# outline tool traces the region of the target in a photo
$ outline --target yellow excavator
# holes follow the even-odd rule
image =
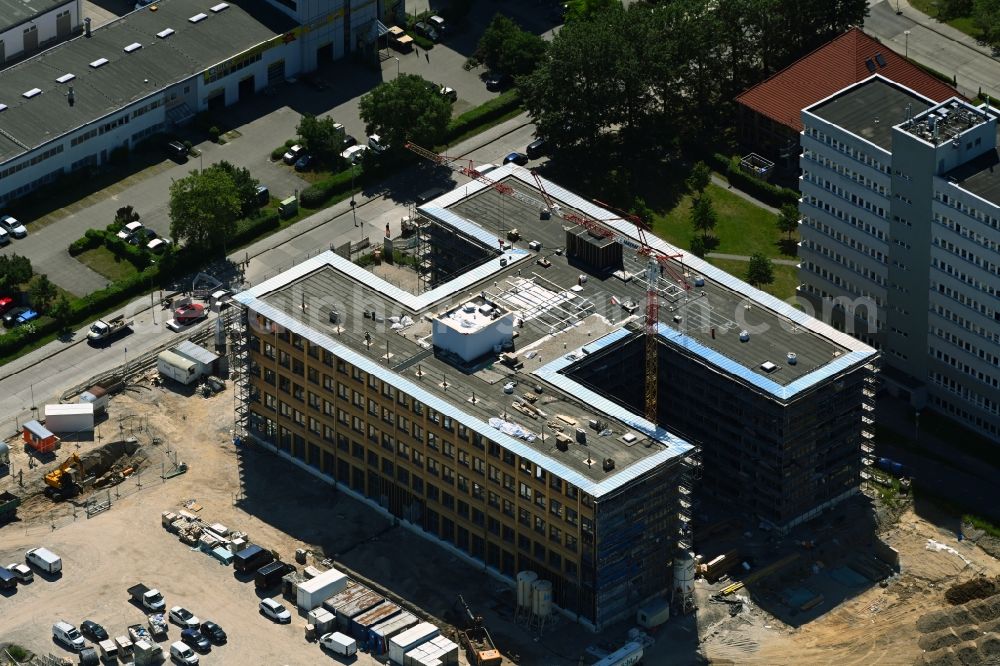
[[[46,483],[49,487],[51,493],[62,497],[71,497],[78,493],[82,488],[85,472],[82,460],[76,453],[72,453],[59,467],[46,474],[44,478]]]

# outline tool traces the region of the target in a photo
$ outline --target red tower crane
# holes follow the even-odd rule
[[[594,200],[600,206],[618,212],[622,217],[594,220],[572,211],[564,210],[549,197],[538,175],[530,171],[545,202],[536,199],[504,183],[496,181],[479,172],[470,159],[465,167],[459,164],[465,160],[435,153],[408,141],[405,147],[420,156],[489,186],[501,194],[513,197],[527,204],[549,211],[565,220],[581,226],[599,237],[611,238],[635,250],[638,254],[648,258],[646,270],[647,294],[645,332],[646,355],[645,372],[645,418],[652,423],[656,424],[658,389],[658,358],[656,341],[659,309],[658,282],[661,275],[666,271],[685,291],[691,288],[683,274],[674,268],[670,259],[683,259],[683,253],[667,254],[653,247],[647,239],[648,224],[637,215],[623,211],[600,201]],[[606,224],[617,219],[636,226],[638,240]]]

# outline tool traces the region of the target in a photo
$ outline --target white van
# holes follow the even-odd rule
[[[357,643],[354,639],[340,632],[333,632],[321,636],[320,643],[321,648],[328,650],[338,655],[347,656],[353,656],[357,651]]]
[[[170,653],[171,661],[179,664],[190,665],[198,664],[199,660],[198,656],[191,647],[184,643],[179,641],[174,641],[170,647]]]
[[[28,564],[34,566],[45,573],[54,574],[60,572],[62,568],[61,558],[51,551],[43,547],[29,549],[25,553],[25,559]]]
[[[53,625],[52,630],[53,636],[57,642],[74,651],[81,651],[85,646],[85,640],[76,627],[64,621],[59,621]]]

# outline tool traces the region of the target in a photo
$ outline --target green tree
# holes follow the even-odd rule
[[[497,14],[485,30],[478,44],[475,57],[491,71],[502,72],[515,77],[525,75],[533,71],[544,56],[548,47],[548,43],[539,36],[524,30],[513,20],[501,14]]]
[[[780,210],[776,223],[778,230],[783,233],[786,233],[789,241],[791,240],[792,234],[798,230],[800,215],[797,207],[793,204],[785,204]]]
[[[710,195],[706,194],[701,194],[703,195],[694,200],[691,211],[690,220],[693,228],[702,234],[703,239],[707,239],[716,226],[718,218]]]
[[[944,19],[951,19],[959,17],[966,17],[974,14],[974,0],[937,0],[936,4],[937,10],[937,17]]]
[[[687,188],[696,198],[700,197],[711,181],[711,169],[703,161],[699,161],[693,167],[686,181]]]
[[[201,171],[195,171],[171,184],[169,209],[171,220],[171,235],[179,243],[183,243],[198,250],[212,250],[223,246],[227,237],[235,233],[240,212],[240,201],[236,185],[229,173],[223,169],[211,168]]]
[[[119,228],[127,224],[135,221],[139,221],[140,217],[139,213],[130,205],[126,205],[117,209],[113,223]]]
[[[774,282],[773,265],[769,258],[760,253],[754,253],[750,258],[745,278],[747,282],[754,286],[761,286]]]
[[[65,331],[69,324],[72,313],[71,305],[65,294],[61,294],[52,305],[48,313],[59,325],[60,331]]]
[[[1000,0],[974,0],[972,11],[973,22],[982,32],[982,37],[983,41],[995,47],[1000,46]]]
[[[603,13],[614,8],[620,8],[622,4],[620,0],[570,0],[566,4],[566,10],[565,19],[567,22],[588,19],[599,19]]]
[[[703,258],[707,252],[707,248],[704,237],[700,235],[694,235],[690,242],[690,251],[698,257]]]
[[[416,75],[404,74],[391,81],[381,83],[370,92],[361,97],[359,105],[361,119],[366,123],[366,133],[379,135],[383,143],[396,150],[400,150],[408,140],[426,147],[431,147],[441,142],[451,117],[451,104],[421,77]]]
[[[249,217],[258,210],[256,187],[259,185],[259,181],[252,177],[248,169],[243,167],[238,167],[225,160],[212,165],[209,169],[218,169],[225,172],[232,178],[240,204],[240,217]]]
[[[42,274],[35,277],[31,282],[29,286],[29,297],[32,305],[38,312],[45,312],[50,304],[57,294],[57,290],[55,286],[49,279],[46,274]]]
[[[307,150],[321,161],[333,167],[339,166],[340,154],[343,148],[344,129],[329,117],[317,118],[310,114],[303,116],[297,128],[297,133]]]
[[[7,255],[8,254],[0,255],[0,294],[4,294],[12,292],[18,289],[19,285],[23,284],[29,281],[33,273],[32,267],[29,258],[14,254]]]

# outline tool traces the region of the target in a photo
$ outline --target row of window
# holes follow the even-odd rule
[[[988,294],[992,296],[996,296],[1000,293],[994,283],[982,281],[947,262],[937,257],[932,257],[931,262],[932,266],[951,276],[975,289]]]
[[[867,245],[857,240],[849,234],[846,234],[816,219],[804,216],[803,220],[807,225],[822,232],[831,238],[848,247],[856,251],[871,257],[883,264],[887,263],[887,255],[883,252]]]
[[[991,371],[987,368],[985,372],[976,366],[971,366],[943,351],[932,346],[931,355],[945,363],[986,384],[995,388],[1000,388],[1000,375],[995,371]],[[998,367],[998,357],[974,345],[951,333],[935,327],[932,332],[939,338],[990,364],[994,367]]]
[[[810,205],[825,211],[832,216],[843,221],[883,242],[887,242],[887,236],[885,232],[876,225],[861,219],[854,215],[845,212],[838,207],[831,204],[827,201],[811,195],[807,194],[803,196],[803,203]]]
[[[996,402],[969,389],[968,386],[951,378],[936,372],[931,372],[930,377],[932,382],[959,397],[966,403],[973,405],[990,414],[995,415],[1000,415],[1000,407]]]
[[[842,199],[849,202],[857,207],[862,208],[879,217],[885,219],[886,217],[886,209],[882,206],[872,203],[865,198],[853,192],[849,192],[837,184],[804,169],[802,177],[804,181],[809,182],[828,191]]]
[[[804,149],[803,153],[803,157],[831,170],[836,173],[865,187],[866,189],[874,191],[883,196],[887,194],[888,188],[869,178],[837,162],[822,154],[820,154],[808,149]]]
[[[980,414],[973,414],[965,410],[963,403],[956,404],[955,402],[940,397],[932,394],[930,400],[932,404],[969,425],[980,430],[989,435],[1000,437],[1000,425],[991,422],[986,419]]]
[[[1000,276],[1000,265],[984,258],[978,254],[956,245],[948,240],[935,234],[932,240],[934,244],[947,250],[983,269]],[[976,235],[978,240],[973,240],[995,254],[1000,254],[1000,243],[990,241],[984,237]]]
[[[39,163],[63,152],[64,149],[62,144],[59,144],[33,156],[28,160],[23,161],[17,164],[12,165],[0,171],[0,179],[6,178],[24,169],[35,165]]]
[[[932,307],[932,311],[939,316],[960,326],[966,330],[971,332],[995,344],[1000,344],[1000,331],[995,327],[984,327],[970,320],[942,305],[937,304]]]
[[[845,291],[852,297],[857,297],[859,296],[873,300],[878,309],[884,307],[885,303],[884,299],[871,293],[855,284],[843,278],[839,271],[830,271],[823,266],[807,259],[802,260],[800,267],[821,277],[827,281],[841,288]],[[843,294],[837,295],[824,293],[820,294],[827,298],[837,299],[843,297]]]
[[[262,51],[236,61],[231,61],[209,69],[205,74],[205,82],[210,84],[254,64],[262,60]]]
[[[887,286],[887,280],[884,274],[880,271],[873,270],[865,265],[846,257],[840,253],[814,240],[803,239],[801,246],[834,261],[840,266],[858,275],[883,288]],[[849,288],[853,294],[860,294],[861,290],[845,280],[838,281],[832,280],[835,284]]]
[[[992,216],[983,211],[969,206],[957,198],[952,197],[948,194],[942,191],[934,190],[933,196],[935,200],[939,201],[990,227],[1000,230],[1000,219]]]
[[[876,170],[887,174],[891,173],[890,167],[877,160],[864,151],[858,150],[834,137],[833,137],[818,129],[813,127],[805,127],[804,134],[811,137],[860,162]]]

